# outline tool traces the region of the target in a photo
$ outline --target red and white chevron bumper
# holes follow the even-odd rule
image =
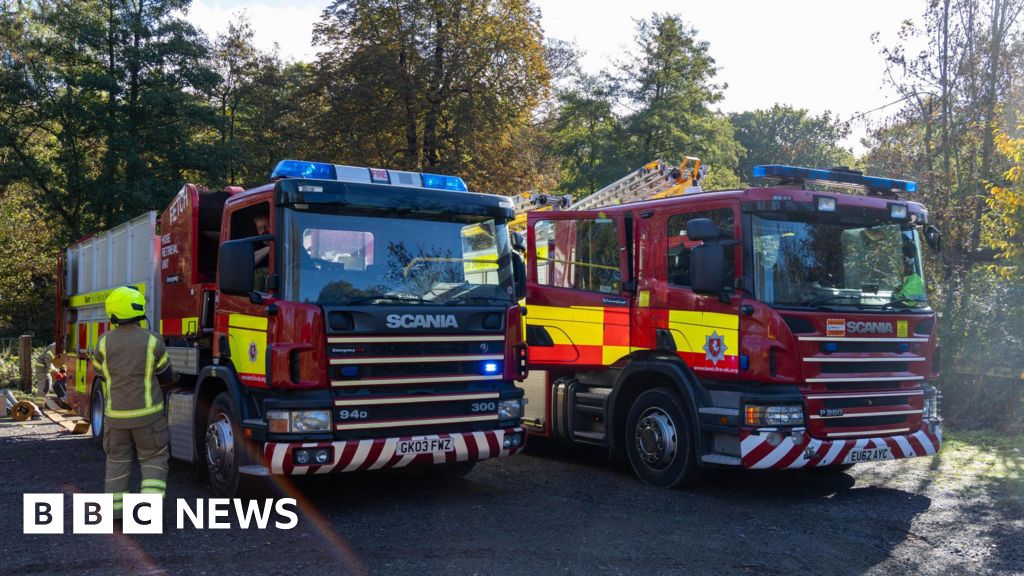
[[[497,430],[435,435],[423,435],[344,441],[291,443],[269,442],[263,446],[264,464],[272,474],[291,475],[321,474],[375,470],[482,460],[512,455],[520,451],[525,443],[526,430],[522,427]],[[398,454],[399,442],[413,440],[443,440],[452,439],[453,449],[446,452],[437,452],[418,454]],[[323,465],[299,465],[294,462],[293,449],[333,448],[333,461]],[[522,440],[517,447],[503,448],[506,435],[520,433]]]
[[[794,439],[793,435],[767,431],[741,430],[741,467],[752,469],[777,469],[815,467],[847,464],[860,461],[877,460],[891,460],[936,454],[941,447],[942,433],[940,424],[930,425],[926,421],[916,433],[870,438],[823,440],[812,438],[805,433]]]

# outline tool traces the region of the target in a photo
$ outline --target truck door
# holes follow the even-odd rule
[[[246,296],[220,294],[215,321],[215,356],[230,359],[241,383],[247,386],[267,388],[266,356],[269,332],[273,328],[266,309],[273,301],[273,296],[268,292],[266,280],[275,272],[273,243],[257,242],[254,264],[255,270],[253,292],[261,296],[262,302],[258,303]],[[257,202],[232,208],[228,216],[230,229],[222,236],[222,240],[232,240],[261,235],[273,231],[273,212],[269,202]]]
[[[529,347],[528,358],[531,366],[552,368],[571,365],[575,369],[604,367],[615,363],[630,353],[629,321],[631,300],[623,285],[629,280],[626,244],[626,231],[623,214],[597,211],[529,214],[528,222],[527,340]]]
[[[658,215],[650,225],[661,228],[664,241],[647,253],[662,262],[650,262],[650,267],[665,270],[665,275],[658,274],[658,283],[666,289],[653,291],[665,295],[661,301],[652,301],[652,306],[659,308],[659,329],[668,331],[677,353],[699,376],[730,379],[730,375],[739,375],[739,297],[734,295],[725,302],[717,294],[698,294],[690,288],[690,251],[697,244],[686,238],[686,224],[691,219],[708,218],[719,227],[724,241],[739,238],[738,217],[734,206],[726,204],[717,207],[704,204],[699,207],[685,206],[674,208]],[[724,245],[726,270],[725,286],[733,287],[741,264],[739,245]]]

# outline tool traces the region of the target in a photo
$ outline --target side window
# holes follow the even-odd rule
[[[230,239],[232,240],[267,234],[271,232],[269,203],[261,203],[234,212],[231,216],[231,222]],[[270,255],[271,245],[270,241],[262,241],[255,244],[254,265],[255,269],[253,290],[257,292],[266,292],[266,280],[269,274]]]
[[[617,223],[611,219],[579,219],[575,220],[552,220],[539,222],[535,225],[536,261],[539,283],[550,286],[605,293],[618,293],[621,289],[620,253]]]
[[[734,238],[734,214],[730,207],[710,210],[673,215],[668,218],[667,228],[668,250],[668,282],[673,285],[682,286],[689,286],[691,282],[690,271],[690,251],[697,243],[689,241],[686,235],[686,225],[689,220],[700,218],[708,218],[720,229],[723,238]],[[724,248],[725,252],[725,260],[726,278],[730,280],[735,277],[735,251],[734,247],[729,246]]]

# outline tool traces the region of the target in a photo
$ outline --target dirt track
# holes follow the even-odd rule
[[[0,529],[0,572],[7,574],[339,574],[641,574],[1024,574],[1024,513],[1018,499],[1006,499],[995,484],[959,489],[934,477],[938,462],[925,460],[863,465],[844,475],[718,473],[692,492],[667,491],[644,486],[626,470],[609,464],[599,453],[562,451],[536,442],[525,456],[481,463],[466,479],[439,483],[416,476],[360,476],[317,478],[286,490],[299,496],[302,509],[296,530],[174,530],[172,517],[163,535],[70,535],[70,497],[65,496],[67,535],[23,535],[20,515],[23,492],[102,492],[103,453],[86,438],[65,434],[54,424],[15,425],[0,423],[0,508],[11,514]],[[206,498],[206,487],[187,467],[174,465],[169,478],[168,498]]]

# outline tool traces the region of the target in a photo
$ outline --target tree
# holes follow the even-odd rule
[[[528,189],[535,171],[517,147],[523,144],[520,134],[529,127],[532,113],[550,85],[538,14],[526,0],[438,0],[430,3],[410,0],[338,0],[329,5],[315,29],[315,42],[324,48],[318,59],[317,84],[325,106],[315,122],[327,151],[350,163],[461,174],[473,189],[509,194]]]
[[[0,43],[9,54],[0,64],[0,81],[4,88],[0,108],[0,146],[9,152],[13,165],[4,174],[6,181],[26,184],[39,206],[59,219],[62,239],[79,238],[83,233],[118,223],[124,216],[160,206],[180,187],[183,173],[210,169],[210,145],[202,138],[216,120],[198,94],[207,91],[215,77],[204,64],[206,41],[180,17],[189,0],[84,0],[77,2],[26,2],[12,16],[6,12],[0,28]]]
[[[771,109],[750,111],[730,115],[730,120],[735,130],[736,139],[746,152],[740,161],[738,170],[741,181],[750,182],[753,166],[760,164],[784,164],[826,168],[852,165],[854,159],[851,151],[843,148],[839,142],[849,134],[849,127],[827,112],[817,116],[811,116],[806,109],[795,109],[787,105],[776,104]]]
[[[630,169],[622,145],[625,130],[619,119],[614,113],[610,90],[600,79],[577,71],[575,84],[559,93],[557,99],[557,109],[551,124],[552,137],[551,146],[554,155],[560,159],[561,175],[558,190],[563,193],[569,193],[578,198],[584,196],[621,177]]]
[[[983,241],[998,252],[993,267],[1002,279],[1019,284],[1024,278],[1024,137],[1011,137],[1006,131],[998,131],[994,142],[996,151],[1007,158],[1012,164],[1003,176],[1001,184],[992,184],[987,203],[989,209]],[[1018,124],[1018,132],[1024,132],[1024,120]]]
[[[54,324],[53,320],[54,282],[58,249],[54,241],[54,229],[51,222],[33,203],[26,187],[19,185],[1,188],[3,195],[0,199],[0,335],[13,336],[31,332],[41,341],[47,343],[52,339]]]
[[[619,65],[616,79],[623,106],[631,111],[624,120],[629,141],[627,163],[634,169],[658,157],[672,164],[687,155],[699,157],[711,167],[707,185],[726,187],[739,184],[735,171],[742,149],[733,137],[733,130],[727,119],[710,107],[721,101],[725,86],[713,83],[717,70],[714,59],[710,55],[708,42],[696,39],[696,29],[686,27],[679,16],[655,14],[649,19],[637,22],[636,42],[638,51],[625,62]]]

